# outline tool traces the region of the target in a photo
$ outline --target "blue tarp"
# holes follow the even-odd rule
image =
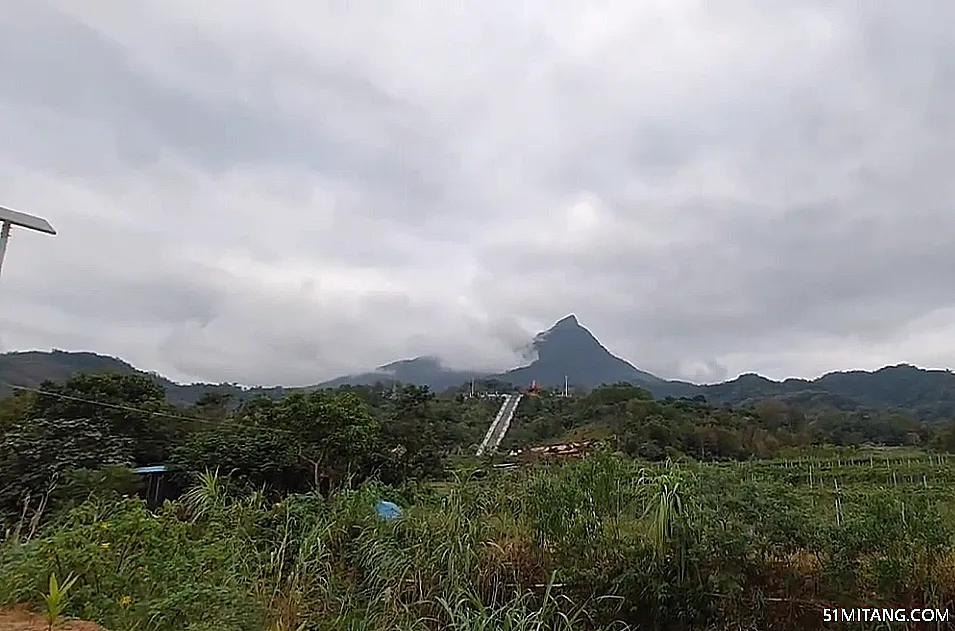
[[[402,511],[399,506],[389,501],[379,501],[376,507],[376,511],[379,517],[385,520],[393,520],[401,517]]]

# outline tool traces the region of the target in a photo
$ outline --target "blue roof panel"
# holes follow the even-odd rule
[[[167,471],[167,465],[155,465],[151,466],[140,467],[133,469],[133,472],[139,474],[161,473]]]

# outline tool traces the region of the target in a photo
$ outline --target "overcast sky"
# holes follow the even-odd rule
[[[60,231],[56,237],[15,231],[4,267],[0,320],[3,350],[56,348],[107,353],[178,379],[300,386],[422,353],[440,355],[453,367],[509,368],[532,335],[571,311],[616,354],[660,376],[713,381],[753,371],[777,378],[905,362],[930,367],[955,366],[955,2],[947,1],[835,3],[811,0],[487,0],[467,2],[180,0],[9,0],[0,23],[0,204],[45,217]]]

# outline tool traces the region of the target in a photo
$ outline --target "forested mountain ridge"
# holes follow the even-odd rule
[[[170,403],[174,405],[193,405],[209,392],[226,393],[236,400],[247,400],[261,394],[272,397],[281,397],[287,389],[279,387],[265,388],[255,387],[249,388],[234,384],[217,384],[203,383],[183,384],[175,382],[157,373],[140,370],[121,359],[89,352],[54,351],[22,351],[0,354],[0,397],[10,396],[19,388],[35,389],[46,381],[62,383],[75,375],[86,373],[138,374],[147,376],[164,390]]]
[[[685,398],[704,397],[708,402],[719,405],[749,405],[767,399],[776,399],[803,409],[824,409],[846,411],[877,409],[897,411],[927,422],[940,422],[955,419],[955,375],[949,370],[929,370],[906,364],[885,367],[874,371],[836,371],[811,380],[793,378],[777,382],[750,372],[723,383],[702,385],[679,381],[666,381],[639,369],[612,354],[571,315],[533,340],[538,359],[528,365],[495,375],[474,371],[450,370],[438,358],[424,357],[387,364],[369,373],[343,377],[303,389],[335,388],[345,385],[370,385],[395,382],[428,387],[436,393],[464,385],[472,380],[490,384],[492,388],[525,387],[531,380],[560,390],[565,374],[572,387],[588,389],[598,385],[624,382],[640,386],[657,398]],[[236,403],[262,395],[276,398],[293,389],[245,387],[234,384],[176,383],[158,374],[141,371],[121,359],[87,352],[71,352],[55,350],[6,353],[0,356],[0,397],[11,394],[14,386],[35,388],[47,380],[60,383],[77,373],[102,372],[146,374],[165,391],[169,402],[178,405],[193,405],[208,392],[226,394]]]
[[[853,410],[863,408],[895,409],[926,421],[955,419],[955,375],[949,370],[928,370],[904,363],[872,371],[844,371],[832,372],[813,380],[797,379],[774,381],[755,374],[745,374],[721,384],[701,385],[673,382],[647,387],[655,396],[689,397],[703,395],[711,403],[739,405],[772,398],[805,408],[824,407],[841,410]]]

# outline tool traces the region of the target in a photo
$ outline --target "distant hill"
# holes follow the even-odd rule
[[[401,360],[380,366],[373,371],[340,377],[317,385],[320,388],[335,388],[345,385],[373,385],[377,383],[389,383],[396,382],[421,386],[428,386],[435,392],[458,386],[473,379],[482,379],[487,377],[488,373],[476,371],[456,371],[446,368],[438,357],[419,357],[413,359]]]
[[[205,392],[218,391],[230,393],[236,402],[263,394],[267,396],[280,396],[287,390],[282,388],[247,388],[234,384],[210,384],[206,383],[178,384],[156,373],[147,373],[117,358],[88,352],[74,352],[54,350],[49,352],[43,351],[31,351],[0,354],[0,396],[8,396],[14,393],[15,387],[38,388],[44,381],[63,382],[74,374],[106,372],[124,374],[145,374],[164,389],[170,402],[177,405],[189,405],[195,403]]]
[[[0,394],[7,395],[12,391],[7,384],[31,387],[35,387],[46,380],[61,382],[78,372],[111,372],[125,374],[141,372],[131,365],[117,358],[86,352],[70,352],[55,350],[51,352],[32,351],[4,353],[0,358]]]
[[[797,405],[817,407],[824,405],[840,409],[854,409],[863,407],[897,409],[927,421],[955,420],[955,375],[949,370],[926,370],[906,363],[870,371],[832,372],[814,380],[792,379],[776,382],[754,374],[743,375],[731,381],[720,384],[690,387],[692,392],[702,394],[712,403],[745,404],[768,398],[775,398]]]
[[[552,328],[537,335],[531,344],[537,359],[530,364],[495,376],[499,380],[521,385],[535,381],[541,385],[558,387],[564,384],[565,376],[571,385],[591,388],[601,384],[625,382],[646,386],[666,383],[661,378],[639,369],[608,351],[590,331],[582,326],[573,314],[558,321]]]

